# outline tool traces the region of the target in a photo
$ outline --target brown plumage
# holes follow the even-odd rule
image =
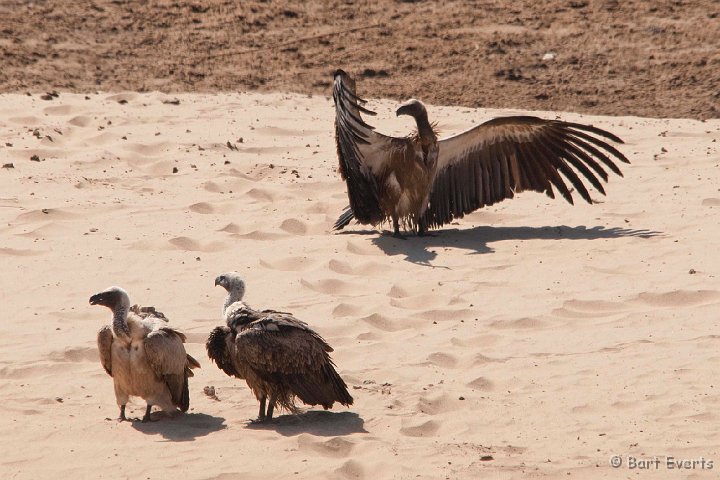
[[[326,341],[306,324],[287,313],[270,310],[256,311],[241,301],[245,290],[245,284],[236,272],[230,272],[217,277],[215,283],[224,287],[229,292],[222,310],[226,326],[217,327],[211,333],[206,343],[209,357],[228,375],[244,379],[260,403],[258,421],[271,420],[275,406],[296,413],[295,396],[307,405],[320,405],[325,409],[332,408],[335,402],[348,406],[354,402],[347,390],[347,386],[338,374],[329,355],[333,350]]]
[[[97,341],[102,366],[113,379],[116,398],[120,411],[119,420],[126,421],[125,408],[130,396],[139,396],[147,402],[146,412],[142,422],[150,421],[151,406],[156,405],[166,411],[187,411],[189,407],[189,395],[188,378],[194,376],[191,369],[200,367],[199,363],[184,351],[185,335],[167,324],[167,318],[152,307],[130,306],[129,295],[120,287],[111,287],[90,297],[89,304],[107,306],[113,313],[112,325],[105,326],[98,332]]]
[[[517,193],[528,190],[546,193],[550,198],[554,198],[554,186],[571,205],[573,201],[566,179],[589,204],[593,202],[581,176],[601,193],[606,194],[599,178],[607,182],[608,175],[604,167],[621,176],[621,172],[613,160],[629,163],[628,158],[599,136],[622,144],[620,137],[593,126],[528,116],[498,117],[456,135],[439,139],[421,101],[413,99],[400,106],[396,114],[415,117],[418,132],[405,138],[390,137],[378,133],[362,119],[361,114],[376,115],[362,106],[366,102],[355,94],[355,81],[347,74],[339,69],[335,74],[333,95],[336,109],[335,131],[340,174],[347,184],[349,205],[335,224],[334,230],[343,229],[353,218],[363,224],[377,225],[388,220],[392,221],[395,235],[399,236],[400,223],[424,235],[428,228],[439,227],[482,207],[513,197]]]

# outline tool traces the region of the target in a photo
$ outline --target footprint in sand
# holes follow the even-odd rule
[[[702,206],[709,206],[711,207],[720,206],[720,199],[716,198],[707,198],[702,200]]]
[[[262,267],[274,270],[285,271],[303,271],[312,268],[317,262],[306,257],[287,257],[285,258],[268,261],[261,259],[259,262]]]
[[[660,293],[651,293],[647,292],[641,293],[632,301],[642,303],[653,306],[668,307],[690,306],[713,303],[717,302],[720,298],[720,293],[714,290],[699,290],[695,291],[683,290],[677,290],[673,291]]]
[[[315,453],[326,457],[341,458],[348,457],[355,446],[353,442],[339,437],[335,437],[325,441],[320,441],[316,440],[310,435],[303,434],[298,439],[298,450],[302,452],[311,453]]]
[[[361,310],[361,308],[353,304],[345,303],[340,303],[333,308],[332,315],[335,317],[353,317],[357,315]]]
[[[372,326],[377,329],[388,332],[392,332],[402,330],[408,328],[407,322],[403,322],[397,319],[391,319],[381,314],[375,313],[362,318],[360,320]]]
[[[476,390],[485,391],[489,391],[493,390],[494,386],[493,382],[488,379],[481,376],[477,378],[466,384],[469,388]]]
[[[68,123],[74,126],[81,127],[85,127],[89,126],[92,122],[91,118],[87,116],[80,115],[74,117],[68,121]]]
[[[49,115],[68,115],[73,113],[77,109],[70,105],[60,105],[58,106],[53,106],[47,107],[42,110],[44,114]]]
[[[404,426],[400,428],[400,433],[403,435],[413,437],[430,437],[435,435],[439,429],[439,424],[433,420],[429,420],[416,425],[411,425]],[[411,422],[404,419],[403,424],[408,424]]]
[[[335,470],[335,472],[340,478],[344,478],[356,480],[362,479],[366,476],[363,468],[360,462],[353,460],[347,460],[342,466]]]
[[[628,311],[621,303],[598,300],[594,301],[568,300],[563,303],[563,307],[553,310],[552,313],[554,316],[574,318],[583,317],[604,317]]]
[[[295,235],[304,235],[307,233],[308,229],[307,225],[303,222],[294,218],[290,218],[283,221],[280,226],[280,229],[288,233]]]
[[[301,284],[305,287],[316,292],[325,294],[336,295],[347,295],[356,294],[361,289],[351,283],[336,279],[323,279],[311,282],[301,279]]]
[[[97,348],[91,347],[71,347],[63,350],[50,352],[48,359],[55,362],[84,362],[97,361],[99,357]]]
[[[436,352],[428,355],[428,361],[432,364],[440,367],[447,368],[453,368],[457,365],[458,361],[454,356],[446,353],[440,352]]]

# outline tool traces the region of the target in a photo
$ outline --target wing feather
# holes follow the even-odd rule
[[[426,216],[427,226],[438,227],[477,209],[513,197],[516,193],[529,190],[545,193],[554,199],[553,185],[569,203],[573,203],[572,195],[563,177],[569,182],[583,199],[592,204],[592,199],[581,177],[601,193],[605,193],[601,180],[608,181],[608,175],[602,165],[619,175],[623,175],[615,162],[629,163],[628,159],[616,148],[604,140],[622,143],[621,139],[611,133],[594,126],[526,116],[496,118],[461,133],[439,140],[438,169],[432,189]]]
[[[97,341],[101,364],[107,373],[112,377],[112,356],[111,351],[113,340],[114,340],[111,326],[107,325],[98,330]]]

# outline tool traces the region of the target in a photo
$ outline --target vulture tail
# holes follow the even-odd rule
[[[187,412],[189,408],[190,401],[189,390],[189,384],[188,377],[186,374],[184,377],[182,390],[179,407],[182,412]]]
[[[336,401],[347,406],[352,405],[353,399],[347,390],[347,386],[334,369],[332,364],[328,362],[323,366],[321,370],[311,374],[296,374],[291,376],[288,383],[293,393],[303,401],[303,403],[310,405],[322,405],[325,410],[331,408]]]
[[[334,397],[334,401],[337,401],[343,405],[348,406],[352,405],[354,400],[348,391],[347,386],[335,369],[332,363],[328,362],[324,366],[325,375],[332,386]]]
[[[346,226],[355,218],[352,210],[350,206],[347,206],[342,213],[335,223],[333,227],[333,231],[338,231],[342,229]]]

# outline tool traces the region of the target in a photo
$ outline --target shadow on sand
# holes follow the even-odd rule
[[[318,436],[341,436],[356,433],[368,433],[364,428],[364,421],[357,413],[351,412],[309,411],[303,413],[282,415],[266,423],[248,423],[246,428],[262,430],[274,430],[278,433],[285,436],[294,436],[304,433],[312,434]]]
[[[224,417],[217,417],[201,413],[186,413],[172,418],[162,413],[159,414],[153,413],[153,418],[157,418],[157,421],[143,423],[138,420],[132,421],[132,427],[141,432],[147,434],[159,434],[169,441],[192,441],[199,437],[202,437],[214,432],[227,428]]]
[[[437,254],[433,249],[446,247],[464,249],[474,254],[492,253],[494,250],[488,245],[494,242],[513,240],[591,240],[630,237],[650,238],[661,235],[662,232],[614,227],[608,228],[600,226],[590,227],[582,226],[564,226],[522,227],[506,227],[480,226],[470,229],[444,229],[431,232],[431,236],[418,237],[410,233],[406,240],[394,238],[389,232],[379,234],[374,230],[366,230],[347,232],[347,234],[376,235],[371,241],[389,256],[404,254],[407,261],[418,264],[432,266],[431,262],[436,258]]]

